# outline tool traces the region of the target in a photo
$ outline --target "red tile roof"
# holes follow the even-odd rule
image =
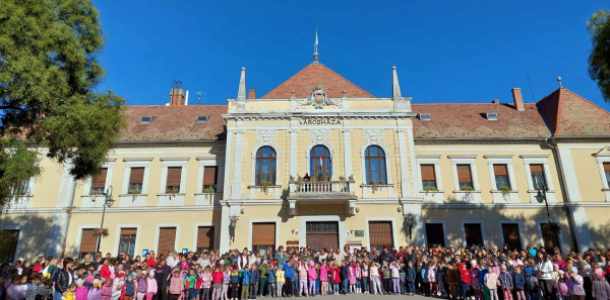
[[[292,97],[303,98],[310,96],[313,89],[317,87],[321,87],[325,89],[328,97],[335,98],[339,98],[344,96],[350,98],[365,98],[374,96],[324,65],[319,63],[312,63],[307,66],[263,96],[262,99],[288,99]]]
[[[511,106],[504,104],[482,103],[474,104],[454,104],[444,103],[442,104],[412,104],[413,112],[422,113],[428,113],[432,116],[430,121],[423,121],[418,118],[414,119],[414,135],[416,139],[461,140],[474,140],[527,139],[543,139],[551,135],[536,108],[535,104],[526,104],[523,113]],[[498,114],[496,121],[486,120],[485,113],[495,110]]]
[[[592,102],[565,88],[560,88],[536,103],[541,114],[554,137],[562,138],[563,137],[579,138],[590,137],[606,137],[610,136],[610,113]]]
[[[222,116],[227,110],[226,105],[191,105],[187,106],[127,106],[125,112],[127,125],[121,133],[119,141],[121,143],[158,142],[183,142],[216,140],[221,137],[224,131],[224,121]],[[145,116],[154,118],[149,124],[143,124],[140,119]],[[197,123],[198,116],[207,116],[209,120],[205,123]]]

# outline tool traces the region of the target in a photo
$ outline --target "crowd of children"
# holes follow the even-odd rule
[[[235,250],[221,255],[214,251],[161,255],[151,252],[144,257],[121,254],[117,257],[86,254],[79,260],[42,257],[32,262],[18,261],[14,264],[4,264],[0,270],[0,300],[44,299],[67,300],[198,300],[255,299],[259,297],[289,297],[345,294],[400,295],[419,295],[449,299],[500,300],[585,299],[610,300],[610,251],[590,250],[581,254],[573,253],[561,255],[558,250],[547,251],[543,248],[530,247],[524,251],[492,248],[459,249],[436,247],[426,249],[414,246],[395,249],[346,249],[342,252],[310,249],[260,249],[255,253]]]

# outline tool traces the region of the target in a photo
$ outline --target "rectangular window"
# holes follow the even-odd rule
[[[439,223],[427,223],[425,225],[426,239],[428,247],[438,246],[439,245],[443,247],[445,246],[445,236],[443,226],[443,224]]]
[[[504,239],[505,246],[510,250],[522,250],[521,239],[519,229],[519,225],[516,223],[506,223],[502,225],[502,231]]]
[[[19,234],[19,230],[0,230],[0,241],[3,241],[0,244],[0,263],[14,262],[15,258]]]
[[[535,190],[546,190],[549,188],[548,187],[544,170],[544,165],[542,164],[531,164],[529,165],[530,169],[531,177],[534,189]]]
[[[166,255],[170,252],[175,251],[175,249],[176,227],[161,227],[159,230],[159,234],[157,251],[159,255],[160,254]]]
[[[137,228],[121,228],[118,253],[125,253],[129,255],[132,258],[135,252],[135,247],[137,232]]]
[[[422,164],[421,167],[421,173],[422,187],[424,191],[437,191],[438,189],[436,178],[435,169],[435,165],[433,164]]]
[[[26,196],[30,194],[30,179],[19,182],[17,185],[14,189],[13,196]]]
[[[105,186],[107,174],[107,168],[101,168],[99,172],[94,176],[92,177],[91,182],[90,195],[100,195],[104,193],[105,191]]]
[[[493,165],[494,177],[495,175],[496,189],[499,191],[510,191],[511,189],[511,184],[509,176],[508,168],[508,164],[495,164]]]
[[[210,226],[200,226],[199,228],[198,226],[197,239],[197,252],[201,252],[204,250],[210,250],[214,249],[214,227]]]
[[[144,174],[145,168],[143,167],[134,167],[130,169],[129,185],[128,190],[128,194],[140,194],[142,193],[143,185]]]
[[[457,167],[458,176],[459,188],[462,191],[473,191],[474,187],[472,175],[471,166],[470,164],[458,164]]]
[[[80,245],[79,252],[81,258],[87,254],[93,254],[96,252],[98,236],[97,231],[97,229],[83,229],[82,228]]]
[[[181,179],[182,167],[168,167],[167,169],[166,190],[166,194],[176,194],[180,193],[180,187]]]
[[[477,223],[468,223],[464,224],[464,230],[467,249],[468,248],[475,246],[477,246],[481,247],[484,245],[483,241],[483,237],[482,233],[481,224]]]
[[[203,183],[203,187],[202,191],[205,193],[215,193],[216,191],[217,177],[217,166],[205,166],[204,169]]]
[[[607,181],[607,186],[610,187],[610,162],[604,162],[603,165],[605,175],[606,183]]]

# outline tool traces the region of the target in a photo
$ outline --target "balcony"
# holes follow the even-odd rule
[[[288,197],[289,209],[291,215],[297,214],[297,204],[302,204],[312,206],[320,205],[339,204],[345,204],[346,214],[352,215],[355,207],[355,202],[357,198],[353,190],[355,184],[353,179],[346,180],[342,179],[334,181],[307,181],[291,179],[289,183]]]

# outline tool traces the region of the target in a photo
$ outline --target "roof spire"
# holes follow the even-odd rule
[[[401,95],[401,91],[397,70],[397,68],[394,64],[392,67],[392,99],[395,100],[399,100],[403,97]]]
[[[246,84],[245,80],[246,72],[246,68],[242,66],[241,71],[239,85],[237,96],[237,101],[245,101],[246,99]]]
[[[315,35],[314,45],[313,54],[313,63],[319,63],[319,53],[318,49],[319,47],[318,32],[316,28]]]

